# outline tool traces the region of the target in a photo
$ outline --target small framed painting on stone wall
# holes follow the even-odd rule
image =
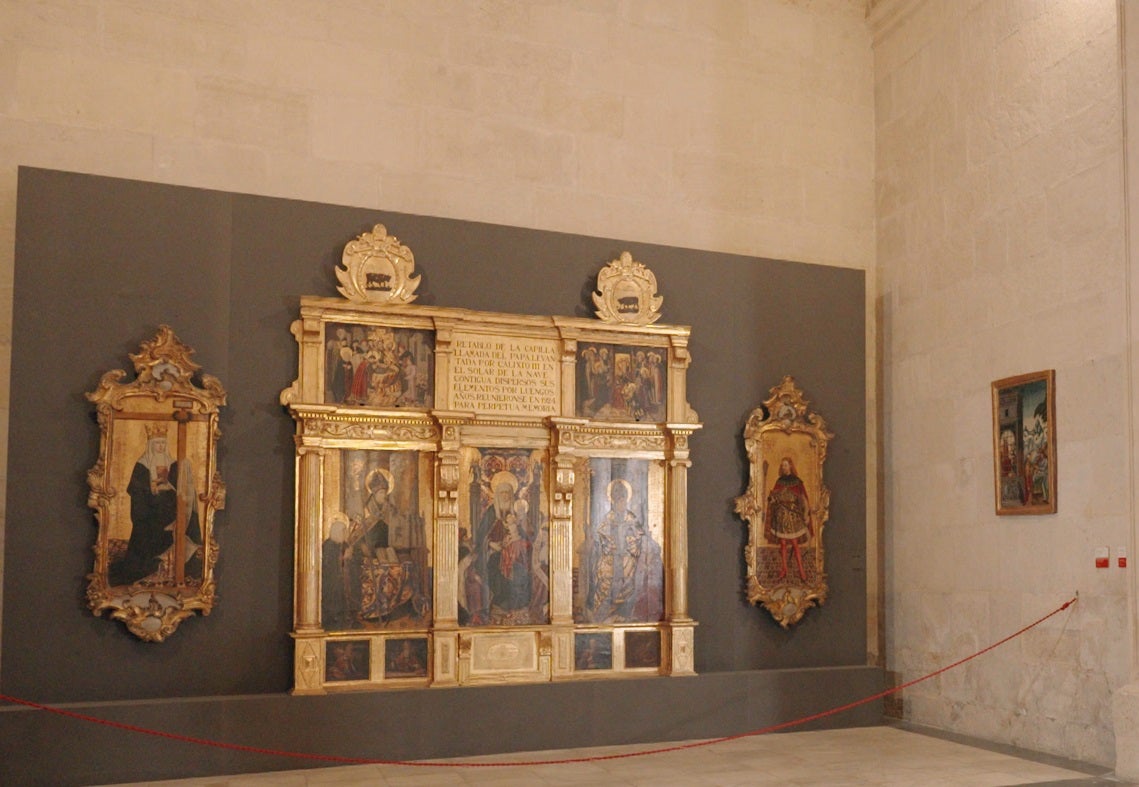
[[[992,383],[995,497],[996,514],[1001,515],[1049,514],[1057,511],[1054,369],[996,380]]]

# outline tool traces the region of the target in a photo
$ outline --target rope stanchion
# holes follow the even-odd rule
[[[0,701],[24,706],[69,718],[131,732],[187,743],[241,752],[349,765],[384,765],[418,767],[460,767],[483,768],[557,765],[616,760],[694,749],[781,731],[832,716],[875,701],[940,675],[981,656],[1018,637],[1068,608],[1078,600],[1078,594],[1055,610],[983,649],[923,676],[856,701],[793,720],[779,723],[748,732],[704,740],[635,751],[575,758],[500,762],[483,762],[459,761],[437,762],[363,758],[279,750],[176,734],[96,717],[2,694]]]

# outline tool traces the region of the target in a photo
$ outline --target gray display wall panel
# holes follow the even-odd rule
[[[833,668],[844,674],[866,662],[864,273],[860,271],[364,209],[202,190],[22,167],[19,175],[3,624],[0,693],[45,703],[110,702],[115,713],[144,714],[132,700],[158,700],[162,720],[193,725],[201,697],[228,709],[225,730],[259,729],[304,707],[313,729],[346,712],[362,724],[395,702],[415,719],[428,718],[441,695],[465,704],[493,689],[327,698],[327,704],[286,696],[292,678],[293,423],[277,396],[296,376],[296,344],[289,332],[302,295],[336,296],[335,268],[345,243],[379,222],[413,250],[420,275],[419,303],[516,313],[589,316],[596,272],[626,249],[655,272],[664,301],[662,322],[692,325],[688,398],[705,427],[693,436],[689,494],[690,613],[696,620],[696,678],[611,681],[599,686],[528,686],[506,689],[523,706],[555,701],[559,719],[583,717],[583,740],[556,739],[556,745],[585,745],[598,717],[641,696],[669,698],[713,680],[724,703],[778,707],[786,701],[779,682],[756,679],[754,670],[792,670],[826,686]],[[98,451],[98,428],[85,395],[109,369],[130,368],[128,356],[164,322],[197,352],[193,359],[222,381],[230,397],[222,414],[219,464],[229,494],[216,522],[218,605],[210,616],[189,620],[163,645],[143,644],[116,624],[94,618],[85,608],[84,595],[96,531],[84,481]],[[743,597],[745,524],[733,514],[733,501],[748,485],[742,431],[748,413],[789,373],[834,432],[826,467],[832,509],[826,533],[830,598],[788,633]],[[701,737],[721,734],[722,716],[711,707],[703,721],[677,725],[678,735]],[[631,740],[665,739],[658,717],[626,725]],[[42,712],[2,709],[0,737],[15,718],[43,717]],[[842,694],[838,679],[812,712]],[[48,734],[59,722],[24,722]],[[366,756],[391,756],[380,746]],[[224,699],[258,694],[256,701]]]

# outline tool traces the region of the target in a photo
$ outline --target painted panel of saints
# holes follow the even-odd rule
[[[346,450],[330,453],[326,475],[329,496],[322,548],[322,583],[321,594],[322,626],[327,630],[423,628],[431,619],[432,572],[430,551],[431,505],[421,503],[421,495],[431,493],[432,455],[416,451]]]
[[[549,530],[545,496],[544,452],[527,449],[471,448],[464,451],[464,465],[469,481],[466,487],[466,522],[461,522],[458,561],[459,601],[459,623],[466,626],[543,624],[549,621]]]
[[[663,347],[618,345],[579,342],[577,365],[577,391],[576,414],[580,417],[611,421],[663,422],[666,418],[668,349]]]
[[[344,323],[330,323],[326,326],[325,379],[325,403],[357,406],[430,408],[433,404],[434,380],[434,335],[430,330],[407,329]]]
[[[1055,431],[1051,414],[1054,409],[1054,374],[1051,370],[994,381],[997,500],[996,510],[998,514],[1031,514],[1054,513],[1056,509]]]
[[[574,555],[574,621],[580,623],[607,624],[656,622],[662,618],[664,606],[663,520],[663,466],[658,460],[592,457],[580,460],[575,468]]]

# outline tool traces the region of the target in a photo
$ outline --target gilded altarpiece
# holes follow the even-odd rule
[[[299,375],[280,397],[296,421],[295,693],[694,674],[694,627],[687,606],[687,501],[688,437],[701,426],[686,399],[689,328],[654,324],[660,303],[651,273],[627,254],[604,269],[599,281],[615,281],[620,298],[601,285],[598,319],[500,314],[414,304],[413,257],[381,225],[347,246],[339,275],[345,299],[306,297],[292,331],[299,345]]]

